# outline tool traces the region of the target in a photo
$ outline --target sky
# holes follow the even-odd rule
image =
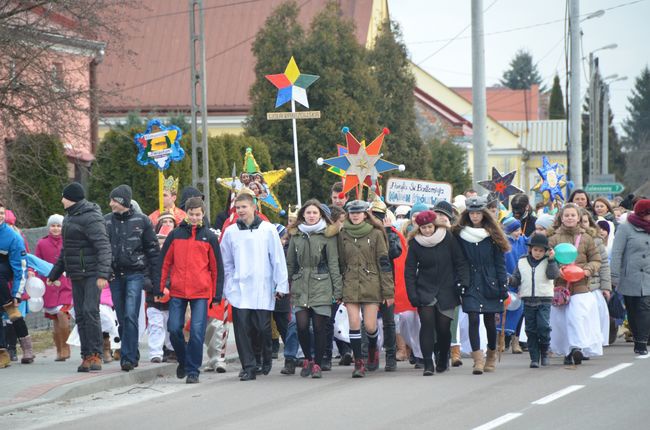
[[[558,73],[562,81],[563,93],[565,88],[565,73],[564,44],[566,0],[483,0],[485,39],[485,60],[486,86],[497,84],[518,49],[525,49],[531,53],[544,83],[550,89],[554,75]],[[598,57],[602,76],[617,74],[620,78],[627,75],[627,80],[612,82],[610,86],[610,104],[614,117],[614,122],[620,130],[620,123],[627,115],[628,97],[641,70],[650,63],[650,26],[647,21],[650,16],[650,0],[582,0],[580,4],[582,39],[582,57],[604,46],[618,44],[617,48],[593,52]],[[388,0],[390,17],[401,25],[404,40],[412,60],[447,86],[471,86],[471,0]],[[581,73],[581,94],[585,94],[587,89],[588,60],[584,58]],[[599,18],[584,19],[588,14],[605,9],[605,14]]]

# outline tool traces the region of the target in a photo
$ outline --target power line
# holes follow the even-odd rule
[[[245,4],[254,3],[262,1],[263,0],[245,0],[232,3],[217,5],[207,7],[203,7],[203,11],[241,5]],[[190,13],[193,11],[188,9],[189,10],[185,10],[174,12],[164,13],[156,15],[150,15],[143,17],[137,19],[139,20],[146,20],[164,17]]]
[[[416,64],[419,66],[431,58],[444,49],[464,33],[467,29],[471,27],[471,22],[467,25],[458,33],[444,45],[425,58]],[[488,7],[483,10],[483,13],[487,12],[490,8],[496,4],[498,0],[494,0]]]
[[[565,18],[558,19],[522,26],[486,33],[484,33],[484,36],[489,36],[502,34],[530,29],[554,24],[564,22]],[[424,41],[407,42],[407,45],[415,45],[436,43],[449,42],[456,40],[468,39],[472,36],[460,36],[469,26],[469,25],[462,30],[460,34],[451,38],[447,38]],[[628,2],[613,6],[602,10],[606,11],[628,6],[643,2],[648,0],[637,0]],[[581,17],[587,17],[596,11],[582,14]],[[489,9],[489,7],[485,10]]]

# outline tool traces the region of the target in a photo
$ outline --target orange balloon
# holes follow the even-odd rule
[[[564,279],[568,282],[577,282],[585,278],[585,274],[583,269],[578,266],[574,264],[570,264],[561,268],[560,273],[563,279]]]

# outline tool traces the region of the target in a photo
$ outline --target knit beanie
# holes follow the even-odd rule
[[[554,216],[548,214],[544,214],[537,218],[537,219],[535,223],[536,226],[539,226],[547,230],[553,226],[554,218]]]
[[[427,205],[423,203],[420,202],[413,205],[411,211],[411,216],[421,212],[426,211],[429,209]]]
[[[68,200],[74,202],[79,202],[85,198],[85,193],[83,188],[81,184],[77,182],[72,182],[66,186],[63,190],[62,196]]]
[[[48,229],[51,225],[62,225],[64,217],[61,215],[57,214],[53,214],[48,218],[47,225]]]
[[[109,197],[118,203],[125,208],[129,208],[131,205],[132,191],[130,186],[123,184],[112,190]]]
[[[634,212],[637,216],[642,217],[646,216],[646,215],[650,214],[650,199],[642,199],[637,202],[634,206]]]
[[[521,228],[521,222],[518,220],[514,218],[509,218],[505,220],[504,219],[504,223],[503,227],[504,231],[508,235]]]

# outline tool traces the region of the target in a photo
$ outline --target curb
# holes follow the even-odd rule
[[[13,412],[48,403],[59,401],[68,400],[111,389],[125,386],[144,383],[160,377],[175,375],[176,363],[170,363],[154,366],[150,366],[140,369],[135,369],[129,372],[124,372],[118,369],[95,377],[59,386],[48,391],[36,399],[0,407],[0,416]]]

